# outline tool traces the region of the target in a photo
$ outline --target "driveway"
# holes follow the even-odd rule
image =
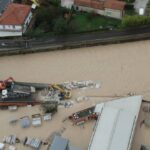
[[[72,9],[70,8],[73,6],[74,0],[61,0],[61,6],[64,7]]]
[[[137,13],[139,13],[139,9],[141,8],[145,9],[144,10],[145,13],[146,6],[149,0],[135,0],[134,7]]]

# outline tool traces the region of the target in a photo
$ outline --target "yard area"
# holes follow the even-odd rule
[[[87,13],[83,12],[79,13],[80,12],[73,14],[71,21],[69,23],[70,26],[74,25],[75,27],[75,32],[82,32],[98,30],[102,29],[106,29],[115,28],[119,26],[121,22],[120,20],[110,18],[98,15],[91,13]]]
[[[81,12],[75,11],[60,7],[52,5],[48,5],[50,6],[43,6],[37,9],[36,18],[35,24],[32,30],[29,30],[26,35],[27,36],[35,36],[33,37],[40,36],[47,36],[57,34],[70,34],[77,33],[94,31],[99,30],[108,30],[119,27],[122,21],[115,19],[102,16],[93,13]]]

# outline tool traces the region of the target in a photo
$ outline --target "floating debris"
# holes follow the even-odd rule
[[[0,106],[4,107],[5,106],[14,106],[9,108],[12,112],[13,111],[17,110],[17,106],[23,106],[40,104],[43,102],[52,101],[56,102],[60,102],[62,100],[71,99],[72,97],[72,90],[75,89],[82,89],[95,88],[99,88],[101,87],[101,83],[98,81],[90,81],[92,80],[86,81],[77,81],[67,82],[60,84],[53,84],[35,83],[17,82],[11,77],[3,81],[0,81]]]
[[[69,117],[70,120],[72,120],[73,124],[78,125],[82,124],[87,121],[89,120],[96,119],[97,119],[98,116],[97,115],[94,111],[95,110],[95,106],[93,107],[91,107],[78,112],[74,113],[70,116]]]
[[[141,146],[140,150],[150,150],[150,146],[141,145]]]
[[[45,102],[41,104],[41,107],[44,113],[51,113],[52,115],[56,113],[58,108],[58,102]]]
[[[69,108],[73,106],[74,102],[72,101],[62,101],[58,103],[60,104],[58,105],[62,105],[66,108]]]
[[[90,99],[89,97],[83,96],[79,96],[81,97],[77,97],[76,100],[77,103],[84,101],[86,101]]]
[[[30,126],[31,122],[29,117],[27,116],[23,116],[25,117],[20,118],[20,124],[22,128],[28,128]]]
[[[61,85],[64,86],[66,88],[71,90],[72,89],[77,89],[80,88],[78,89],[85,88],[83,89],[92,88],[100,88],[101,87],[101,83],[98,81],[94,81],[88,80],[90,81],[78,81],[66,82]]]
[[[5,146],[5,144],[4,143],[0,143],[0,150],[4,150]]]
[[[150,105],[147,105],[143,107],[143,111],[147,113],[150,113]]]
[[[8,109],[11,111],[15,111],[19,108],[16,106],[8,106]]]
[[[17,139],[16,135],[10,135],[8,136],[4,136],[3,141],[3,143],[11,144],[12,146],[12,144],[16,144],[16,139]]]
[[[42,140],[38,138],[32,138],[26,137],[24,141],[24,145],[28,146],[34,149],[39,150],[42,143]]]
[[[41,100],[41,101],[46,102],[50,102],[48,101],[55,102],[59,102],[61,98],[60,96],[60,92],[58,91],[56,91],[52,89],[46,89],[42,91],[41,91],[39,96]]]
[[[18,119],[14,118],[10,120],[9,123],[13,125],[17,123],[18,121]]]
[[[8,150],[16,150],[16,147],[12,146],[9,146]]]
[[[41,126],[42,122],[41,115],[39,114],[36,114],[32,115],[32,124],[34,127]]]
[[[44,115],[43,118],[44,121],[48,121],[52,119],[52,114],[50,113],[48,113]]]

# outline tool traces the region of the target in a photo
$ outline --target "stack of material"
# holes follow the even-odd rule
[[[141,145],[141,149],[139,150],[150,150],[150,146]]]
[[[7,108],[11,111],[15,111],[19,108],[16,106],[10,106]]]
[[[72,120],[74,124],[79,125],[80,125],[89,120],[96,120],[98,116],[97,115],[94,111],[95,110],[95,106],[91,107],[90,107],[75,113],[73,113],[70,117],[69,115],[69,119],[71,119]]]
[[[50,113],[48,113],[44,115],[43,118],[44,121],[47,121],[52,119],[52,114]]]
[[[66,88],[71,90],[71,89],[86,88],[100,88],[101,85],[99,81],[94,81],[88,80],[90,81],[78,81],[66,82],[61,85],[64,86]]]
[[[39,126],[41,126],[42,122],[41,115],[39,114],[34,114],[36,115],[32,115],[32,125],[36,127]]]
[[[39,150],[42,143],[42,141],[40,139],[36,138],[26,138],[25,142],[24,143],[25,145],[37,150]]]
[[[15,150],[17,149],[13,146],[9,146],[8,150]]]
[[[41,104],[41,107],[44,113],[51,113],[52,115],[57,112],[58,106],[58,102],[45,102]]]
[[[16,124],[18,121],[18,119],[14,118],[10,118],[12,119],[8,122],[11,124]]]
[[[27,116],[23,117],[20,119],[20,124],[22,128],[26,128],[30,126],[31,122],[30,123],[30,118]]]
[[[54,101],[59,102],[60,100],[60,95],[59,97],[60,93],[61,92],[57,91],[51,90],[53,91],[49,91],[49,92],[45,97],[45,101]]]
[[[16,135],[9,135],[11,136],[6,136],[3,138],[3,142],[9,144],[16,144]]]
[[[4,143],[0,143],[0,150],[4,150],[5,146],[5,144]]]
[[[72,101],[62,101],[58,104],[60,105],[64,105],[65,108],[69,108],[73,106],[74,102]]]
[[[46,90],[40,91],[42,92],[38,94],[41,94],[39,96],[41,101],[49,102],[50,101],[55,102],[59,102],[61,97],[60,96],[60,92],[56,90],[52,89],[48,89],[50,90]]]
[[[51,145],[49,146],[48,150],[64,150],[68,149],[69,140],[61,137],[62,136],[55,136],[53,141]]]

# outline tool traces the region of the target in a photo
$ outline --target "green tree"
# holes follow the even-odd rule
[[[49,2],[55,6],[58,6],[56,7],[61,6],[61,0],[49,0]]]
[[[67,32],[68,30],[68,25],[66,20],[62,17],[61,17],[57,19],[56,19],[54,23],[53,31],[57,34],[62,34]]]
[[[22,3],[22,0],[15,0],[12,2],[17,3]]]
[[[35,28],[39,27],[47,32],[47,31],[52,30],[53,26],[53,20],[59,16],[62,15],[61,10],[60,10],[56,7],[52,6],[46,7],[41,6],[43,7],[40,7],[37,11],[36,19],[35,24]]]

